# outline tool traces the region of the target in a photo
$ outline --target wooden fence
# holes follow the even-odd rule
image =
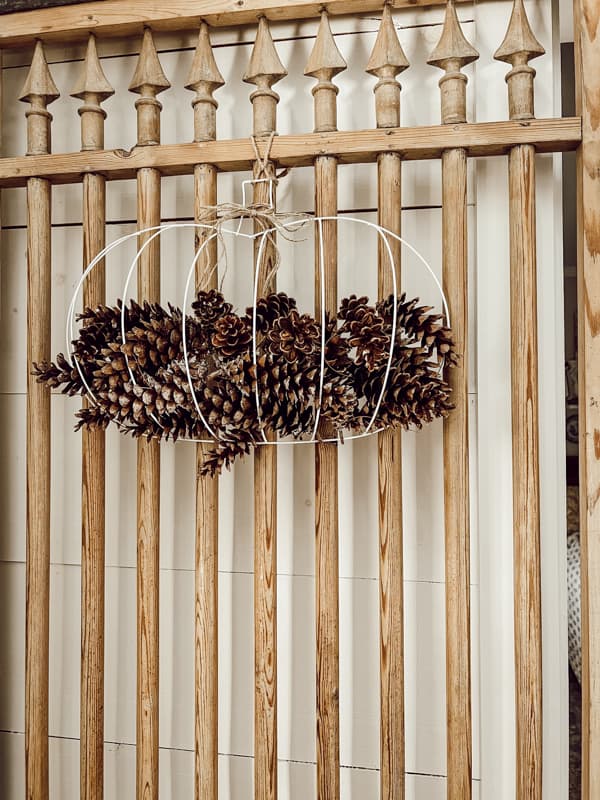
[[[428,62],[440,69],[441,125],[424,128],[402,128],[399,73],[410,68],[393,23],[392,9],[411,5],[413,0],[395,0],[384,5],[380,31],[366,69],[373,77],[377,130],[337,132],[334,77],[347,66],[330,32],[329,15],[382,10],[380,0],[329,0],[325,9],[307,0],[247,0],[243,2],[175,0],[167,4],[106,1],[4,16],[0,48],[35,46],[31,68],[20,98],[27,103],[27,155],[0,159],[0,187],[26,186],[28,209],[28,307],[26,695],[26,794],[30,800],[48,798],[48,721],[50,505],[50,393],[31,377],[31,364],[50,358],[50,253],[52,184],[82,184],[84,265],[105,246],[105,181],[136,178],[139,228],[160,223],[161,176],[194,174],[196,219],[206,205],[216,204],[216,171],[259,170],[250,140],[216,141],[216,92],[223,84],[210,44],[210,26],[259,24],[245,80],[255,85],[251,98],[258,144],[275,130],[278,96],[272,87],[287,74],[271,39],[269,20],[320,18],[317,38],[305,72],[314,79],[314,131],[275,137],[267,168],[314,165],[316,214],[336,215],[338,164],[377,162],[380,225],[400,234],[402,161],[441,159],[443,194],[443,279],[461,360],[451,377],[456,408],[443,426],[446,566],[447,796],[455,800],[470,798],[472,753],[469,584],[470,572],[467,362],[467,160],[478,155],[508,157],[509,178],[512,375],[515,679],[518,800],[542,798],[542,699],[536,287],[535,154],[578,149],[581,483],[584,659],[583,798],[600,797],[600,595],[595,587],[600,579],[600,369],[600,178],[597,167],[600,144],[600,40],[596,0],[575,0],[578,106],[577,118],[534,119],[534,70],[528,62],[544,52],[527,21],[522,0],[515,0],[508,30],[494,57],[506,62],[510,120],[478,124],[466,122],[467,78],[461,69],[479,56],[464,36],[452,2],[448,2],[442,35]],[[380,797],[385,800],[405,797],[401,434],[396,432],[378,433],[380,602]],[[103,432],[83,434],[82,492],[81,747],[81,798],[99,800],[103,793],[105,448]],[[254,798],[264,800],[277,798],[277,448],[263,447],[254,455],[254,621],[255,657]],[[316,444],[316,512],[317,796],[322,800],[340,797],[338,537],[337,445]],[[137,798],[158,798],[158,672],[160,448],[155,441],[138,443],[137,686]],[[195,694],[195,798],[217,799],[217,480],[199,476],[196,483]],[[137,94],[138,145],[130,152],[104,150],[104,100],[113,93],[97,57],[95,36],[142,35],[141,53],[129,89]],[[190,30],[199,25],[199,39],[186,87],[193,91],[194,142],[160,145],[160,92],[169,86],[155,50],[152,30]],[[51,154],[51,103],[59,96],[44,55],[44,42],[77,40],[90,36],[80,81],[72,95],[81,99],[81,152]],[[324,303],[329,311],[337,306],[337,228],[333,221],[323,225]],[[157,242],[146,249],[138,264],[139,299],[160,300],[160,253]],[[102,268],[85,282],[85,304],[104,302],[105,282]],[[215,255],[213,242],[198,265],[197,281],[205,281]],[[380,295],[391,291],[383,253],[379,253]]]

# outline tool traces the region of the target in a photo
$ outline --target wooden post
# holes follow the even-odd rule
[[[447,379],[451,386],[455,409],[444,422],[444,497],[445,519],[447,763],[447,797],[451,800],[464,800],[472,795],[472,762],[470,604],[470,562],[468,434],[468,362],[467,336],[468,324],[467,258],[468,250],[467,227],[467,166],[466,151],[462,148],[454,148],[442,152],[442,215],[443,281],[459,362],[455,368],[447,371]],[[478,58],[478,53],[465,39],[458,21],[454,3],[450,0],[447,5],[444,25],[440,39],[428,62],[446,71],[440,80],[442,124],[466,122],[466,77],[460,69]]]
[[[137,506],[138,531],[137,558],[137,720],[136,784],[138,800],[158,800],[159,693],[159,522],[160,500],[160,449],[158,441],[142,438],[138,442],[138,483]],[[137,67],[129,88],[141,95],[137,102],[137,145],[151,145],[160,143],[160,113],[162,106],[155,96],[170,86],[161,68],[150,29],[146,28]],[[137,184],[138,228],[142,229],[159,225],[161,205],[160,171],[154,168],[143,168],[138,171]],[[138,263],[138,299],[154,302],[160,301],[160,241],[157,237],[145,249]],[[140,248],[151,234],[142,234],[137,241]]]
[[[338,525],[338,458],[337,443],[323,443],[315,444],[316,520],[316,637],[317,681],[316,701],[317,711],[317,800],[338,800],[340,794],[339,713],[339,602]],[[323,10],[316,40],[304,73],[318,80],[313,89],[315,128],[317,132],[337,130],[337,87],[331,80],[347,66],[333,39],[327,13]],[[318,156],[315,160],[315,212],[317,216],[335,216],[337,212],[337,159],[332,156]],[[322,223],[325,310],[337,314],[337,222],[327,221]],[[321,258],[319,237],[316,242],[315,297],[315,316],[321,319]],[[333,432],[323,424],[318,434],[323,438],[331,438]]]
[[[32,177],[27,183],[28,234],[27,243],[27,315],[28,325],[27,348],[27,425],[26,598],[25,723],[26,796],[28,800],[47,800],[49,791],[48,776],[48,728],[50,521],[50,390],[38,382],[32,374],[32,365],[50,359],[51,267],[51,186],[49,180]],[[47,65],[42,44],[37,41],[30,70],[19,99],[32,105],[27,113],[27,155],[47,154],[51,151],[50,128],[52,117],[46,107],[60,96]]]
[[[389,430],[378,434],[379,518],[380,663],[380,800],[403,800],[405,793],[404,688],[403,561],[402,492],[402,435],[400,430]],[[374,89],[377,128],[400,127],[400,85],[395,77],[409,66],[397,36],[390,5],[386,3],[378,36],[366,70],[379,79]],[[397,153],[383,153],[378,158],[378,221],[381,226],[399,235],[401,231],[401,156]],[[378,292],[380,299],[389,296],[393,291],[387,248],[380,241],[378,251]],[[401,245],[397,240],[388,237],[397,270],[396,278],[400,286]]]
[[[274,800],[277,796],[277,514],[277,454],[275,445],[265,445],[256,449],[254,457],[254,639],[255,643],[254,748],[254,800]],[[244,80],[257,86],[250,98],[253,108],[253,132],[256,137],[269,135],[276,130],[276,109],[279,97],[271,86],[282,79],[287,73],[276,52],[266,18],[261,16],[250,61]],[[261,272],[258,295],[266,294],[275,289],[275,278],[268,285],[264,280],[269,274],[274,261],[273,246],[269,243],[264,250],[262,265],[256,265]],[[255,183],[253,200],[255,204],[269,206],[271,190],[274,204],[275,188],[267,183]],[[259,162],[254,165],[254,179],[275,178],[275,167],[269,160],[264,168]],[[259,244],[257,239],[255,247],[256,257]]]
[[[516,800],[534,800],[542,798],[542,673],[539,467],[537,308],[535,195],[535,148],[530,145],[512,147],[509,154],[510,281],[511,306],[513,483],[514,557],[515,600],[514,605],[515,657],[516,743],[517,749]],[[522,0],[515,0],[506,36],[494,57],[510,64],[512,68],[507,75],[510,119],[527,120],[534,118],[533,78],[536,72],[527,62],[545,52],[531,31]]]
[[[200,469],[210,445],[197,444],[195,582],[195,763],[194,794],[195,800],[217,800],[218,794],[218,478],[200,475]],[[207,24],[201,23],[198,43],[185,87],[197,93],[192,103],[194,111],[194,140],[198,142],[212,140],[216,137],[216,102],[212,93],[225,83],[214,59]],[[206,223],[216,219],[212,214],[207,216],[205,207],[217,205],[217,170],[211,164],[198,164],[194,170],[195,221]],[[196,285],[198,290],[216,289],[218,282],[217,270],[213,268],[217,260],[217,239],[212,239],[205,247],[196,269]],[[208,232],[198,229],[196,233],[196,249],[200,248],[209,236]]]
[[[80,793],[82,800],[100,800],[103,796],[104,709],[104,593],[105,541],[105,435],[103,430],[90,430],[82,429],[82,544],[81,567],[81,691],[80,708]],[[114,93],[104,74],[98,58],[95,37],[90,34],[82,73],[71,95],[84,101],[80,109],[82,150],[104,149],[104,123],[106,113],[99,104]],[[105,178],[101,175],[89,173],[83,176],[83,269],[104,248],[106,212]],[[105,265],[100,261],[85,281],[83,293],[83,306],[94,308],[105,302]]]
[[[598,590],[600,579],[600,442],[599,368],[600,360],[600,261],[600,176],[598,172],[598,150],[600,146],[600,128],[597,121],[600,110],[600,39],[596,25],[597,5],[593,0],[574,0],[575,31],[576,111],[582,118],[582,142],[577,154],[578,296],[578,343],[580,510],[582,594],[582,800],[592,800],[600,795],[600,596]]]

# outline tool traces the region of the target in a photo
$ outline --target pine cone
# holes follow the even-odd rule
[[[267,335],[269,352],[276,357],[280,357],[290,362],[297,360],[301,355],[310,356],[319,351],[320,339],[320,328],[312,317],[307,314],[300,315],[296,310],[292,310],[287,316],[278,318],[274,322]]]
[[[258,299],[256,305],[256,331],[265,335],[277,318],[287,316],[292,310],[297,308],[296,301],[283,292],[279,293],[272,293],[263,298]],[[251,325],[253,317],[253,307],[246,308],[246,314],[249,319]]]
[[[33,364],[33,373],[37,378],[38,382],[46,384],[49,388],[57,388],[62,386],[61,393],[71,396],[84,392],[84,386],[79,372],[76,366],[70,364],[61,352],[57,357],[56,363],[48,362],[42,362],[39,364]],[[80,368],[83,370],[80,363]]]
[[[192,304],[196,319],[209,336],[212,332],[215,322],[220,318],[232,313],[233,307],[230,303],[226,302],[222,294],[215,290],[198,292],[196,299]]]
[[[230,358],[238,355],[247,349],[252,339],[252,331],[246,318],[241,318],[235,314],[229,314],[215,321],[211,342],[218,355],[225,358]]]

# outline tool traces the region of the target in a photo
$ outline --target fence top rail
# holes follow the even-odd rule
[[[318,155],[335,155],[341,163],[373,163],[382,152],[397,152],[406,160],[423,160],[440,158],[444,149],[462,147],[470,157],[504,155],[514,145],[531,144],[541,153],[575,150],[581,141],[581,117],[509,121],[354,131],[281,135],[273,140],[271,158],[280,167],[310,166]],[[231,172],[251,170],[255,153],[250,139],[241,139],[134,147],[131,151],[107,150],[0,158],[0,187],[24,186],[30,177],[46,178],[57,184],[80,182],[84,173],[100,173],[113,180],[134,178],[138,169],[150,167],[159,169],[164,176],[190,174],[197,163],[214,164],[219,170]]]
[[[90,32],[105,36],[127,36],[141,33],[144,26],[151,26],[155,31],[193,29],[203,20],[212,26],[224,27],[254,23],[261,14],[273,21],[296,20],[319,16],[324,4],[313,0],[172,0],[150,3],[146,0],[96,0],[61,8],[58,14],[56,8],[49,8],[15,12],[3,15],[0,30],[0,48],[19,47],[33,43],[37,39],[61,42],[86,39]],[[381,12],[384,4],[383,0],[327,0],[327,12],[336,15]],[[393,8],[416,8],[444,4],[445,0],[389,0]],[[471,0],[455,0],[461,3]]]

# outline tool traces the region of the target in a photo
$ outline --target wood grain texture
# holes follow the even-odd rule
[[[158,800],[159,716],[159,584],[160,468],[160,445],[158,441],[143,439],[138,440],[137,469],[138,480],[137,501],[137,646],[136,791],[138,800]],[[130,88],[142,95],[135,105],[138,110],[138,141],[154,141],[160,139],[159,103],[154,95],[164,87],[162,71],[155,68],[156,53],[151,36],[146,29],[140,60]],[[160,172],[155,169],[140,169],[137,174],[137,213],[139,230],[160,225],[161,194]],[[156,237],[144,250],[138,262],[138,299],[160,302],[160,237]],[[141,234],[138,240],[138,248],[142,246],[152,234]],[[155,80],[155,84],[145,82]]]
[[[50,390],[38,382],[32,374],[32,365],[50,359],[51,232],[51,186],[46,180],[31,178],[27,188],[28,226],[27,231],[27,311],[28,325],[27,348],[27,449],[26,618],[25,705],[26,800],[48,800],[48,733],[50,544]]]
[[[218,478],[202,475],[200,471],[211,445],[201,443],[196,447],[196,525],[195,548],[195,730],[194,800],[217,800],[218,794],[218,494]],[[213,56],[207,25],[203,24],[200,29],[198,43],[185,87],[196,93],[193,102],[195,141],[212,140],[216,134],[216,102],[212,93],[224,83]],[[217,203],[217,172],[214,166],[200,163],[194,170],[194,215],[196,221],[209,222],[215,218],[213,214],[207,215],[206,209]],[[218,284],[217,261],[217,240],[213,239],[205,245],[196,267],[196,290],[216,289]],[[202,247],[209,235],[208,231],[199,228],[196,232],[195,249]]]
[[[542,682],[539,482],[537,312],[535,200],[535,149],[530,146],[517,146],[509,155],[511,294],[512,368],[513,505],[515,606],[515,688],[517,735],[517,800],[535,800],[542,797]]]
[[[578,290],[578,324],[579,438],[581,557],[582,591],[582,800],[591,800],[600,795],[600,594],[597,589],[600,584],[600,495],[600,381],[598,367],[600,360],[600,208],[600,177],[598,171],[598,154],[600,147],[600,48],[598,5],[592,0],[575,0],[576,109],[583,121],[583,140],[577,154]]]
[[[527,122],[509,121],[490,123],[466,123],[447,126],[426,126],[410,128],[282,135],[275,138],[271,151],[273,162],[282,167],[311,166],[316,155],[335,156],[341,164],[375,162],[381,152],[398,152],[405,161],[439,158],[445,149],[462,146],[470,157],[479,156],[506,155],[512,146],[519,144],[533,144],[539,153],[575,150],[581,141],[581,121],[579,117],[533,120]],[[109,180],[134,178],[140,168],[159,168],[163,176],[192,174],[196,163],[211,163],[221,171],[249,171],[255,158],[251,143],[246,139],[136,147],[131,151],[117,150],[4,158],[0,160],[0,188],[25,186],[29,177],[45,177],[57,184],[81,182],[82,173],[101,172]]]
[[[529,144],[512,148],[508,159],[509,183],[511,334],[511,350],[513,485],[515,684],[516,724],[516,800],[540,800],[542,796],[542,637],[539,474],[539,426],[535,194],[535,148]],[[494,56],[513,66],[506,78],[511,119],[528,120],[534,117],[534,96],[533,79],[536,73],[527,62],[545,52],[531,31],[522,0],[515,0],[505,39]]]
[[[125,4],[120,0],[97,0],[72,7],[64,7],[59,14],[51,8],[4,15],[0,36],[0,48],[23,46],[40,38],[61,42],[87,38],[89,32],[107,36],[139,35],[145,25],[151,25],[154,30],[183,30],[197,27],[202,20],[212,26],[223,26],[253,24],[261,14],[274,21],[318,17],[324,4],[310,0],[191,0],[175,0],[150,3],[146,0],[130,0]],[[329,0],[327,7],[329,13],[336,15],[381,11],[381,0]],[[442,4],[442,0],[391,0],[394,8],[418,7]]]
[[[48,734],[50,558],[50,508],[51,488],[50,455],[51,442],[50,389],[39,383],[32,373],[33,365],[50,359],[51,269],[51,186],[47,180],[32,177],[27,184],[27,342],[26,525],[25,738],[25,791],[27,800],[47,800],[49,791]],[[27,114],[27,139],[28,153],[48,153],[50,149],[50,125],[52,118],[46,106],[59,96],[47,65],[42,45],[37,42],[32,62],[20,99],[31,104]]]
[[[380,687],[381,707],[380,730],[380,795],[382,800],[402,800],[405,795],[404,671],[404,629],[402,483],[402,434],[400,430],[389,430],[378,434],[379,548],[380,636]],[[385,229],[401,234],[401,158],[394,154],[382,154],[378,162],[378,221]],[[387,249],[379,246],[379,297],[385,297],[393,292]],[[398,268],[397,280],[400,279],[400,243],[395,240],[388,241]]]
[[[83,800],[100,800],[103,796],[104,730],[104,646],[105,510],[105,431],[84,429],[82,433],[82,539],[81,572],[81,690],[80,713],[80,795]],[[83,182],[83,269],[105,245],[105,226],[106,204],[104,177],[97,175],[86,175]],[[99,262],[84,284],[83,307],[94,307],[105,302],[105,263]]]
[[[277,693],[277,446],[257,447],[254,454],[254,637],[255,659],[254,726],[254,800],[276,800],[278,792]],[[279,98],[271,86],[287,74],[277,55],[267,21],[263,16],[260,22],[248,69],[244,79],[258,87],[250,96],[253,108],[253,132],[255,136],[268,135],[276,129],[276,108]],[[255,264],[259,270],[258,297],[262,296],[276,289],[275,275],[267,284],[267,279],[272,272],[275,256],[273,244],[269,241],[265,246],[261,264]],[[269,207],[270,201],[269,183],[254,184],[253,201],[255,205]],[[274,163],[268,161],[264,170],[258,162],[253,167],[254,179],[275,178]],[[254,256],[258,257],[260,242],[257,238],[254,244]],[[271,193],[275,204],[275,185]]]
[[[378,434],[379,563],[380,631],[380,800],[403,800],[405,796],[404,629],[402,479],[402,431],[388,430]],[[398,127],[400,123],[400,85],[395,77],[408,67],[408,61],[400,44],[389,5],[385,5],[380,28],[366,71],[379,78],[374,88],[377,127],[382,128]],[[378,157],[378,223],[385,229],[401,235],[401,155],[394,153],[384,153]],[[395,292],[387,249],[381,239],[378,243],[378,297],[383,298]],[[398,286],[400,287],[401,243],[388,236]]]
[[[456,367],[447,370],[446,377],[452,389],[452,398],[455,408],[444,422],[443,432],[444,450],[445,567],[446,595],[446,694],[447,716],[447,797],[451,800],[461,800],[471,797],[472,762],[470,596],[470,520],[468,406],[468,360],[467,337],[468,324],[467,255],[467,163],[465,151],[457,148],[444,153],[442,157],[442,207],[443,287],[448,303],[453,334],[460,361]]]
[[[446,370],[446,378],[451,386],[454,409],[443,423],[444,473],[446,649],[447,780],[446,791],[448,800],[468,800],[472,795],[471,647],[470,624],[470,506],[469,483],[468,358],[467,340],[468,318],[467,154],[463,147],[445,150],[442,156],[442,249],[443,283],[459,362],[455,368]],[[444,126],[466,123],[466,99],[467,77],[460,70],[480,57],[477,50],[466,40],[457,17],[454,2],[448,1],[441,38],[427,62],[446,71],[440,80],[441,120]]]
[[[336,443],[317,443],[315,447],[316,535],[315,549],[316,567],[316,648],[317,668],[316,693],[317,716],[317,800],[340,800],[339,662],[339,566],[338,543],[338,448]],[[337,214],[337,160],[331,157],[320,157],[315,160],[315,211],[318,216],[332,216]],[[325,279],[325,308],[335,314],[337,310],[337,222],[326,220],[323,224],[323,255]],[[320,248],[317,241],[315,273],[315,317],[321,319],[321,289]],[[329,436],[331,432],[323,428],[320,435]]]
[[[83,428],[82,433],[82,543],[81,566],[81,677],[80,700],[80,796],[82,800],[102,800],[104,792],[104,624],[105,598],[104,592],[105,544],[105,431]],[[101,149],[104,145],[104,120],[106,115],[99,103],[114,93],[102,70],[97,54],[95,38],[90,36],[80,79],[71,94],[84,102],[79,111],[81,122],[81,141],[83,150]],[[102,175],[88,174],[83,177],[83,270],[105,246],[106,196],[105,181]],[[83,306],[93,308],[105,303],[105,263],[101,260],[88,277],[83,285]]]

